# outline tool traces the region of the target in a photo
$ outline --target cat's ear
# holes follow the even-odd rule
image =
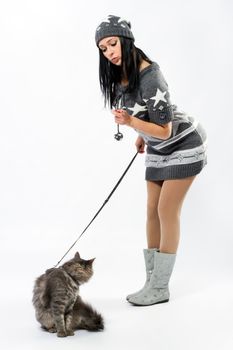
[[[94,261],[96,258],[92,258],[94,259],[87,260],[87,263],[90,265],[92,265]]]
[[[79,252],[76,252],[74,259],[76,260],[80,260],[81,259],[80,256]]]

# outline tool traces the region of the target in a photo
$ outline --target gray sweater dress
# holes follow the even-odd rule
[[[182,111],[179,111],[176,105],[171,104],[168,86],[163,76],[157,63],[153,62],[152,64],[144,69],[140,73],[140,79],[139,88],[136,92],[130,93],[127,92],[127,87],[124,87],[119,84],[116,90],[116,98],[114,103],[115,107],[120,108],[124,107],[129,114],[145,121],[161,125],[172,122],[172,132],[169,139],[164,140],[147,135],[138,130],[136,130],[144,140],[147,146],[145,161],[146,169],[146,180],[152,181],[183,178],[195,175],[199,173],[207,162],[206,153],[206,141],[207,139],[205,131],[199,122],[189,115]]]

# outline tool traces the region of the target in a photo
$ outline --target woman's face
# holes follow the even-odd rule
[[[102,52],[105,57],[113,64],[120,66],[121,64],[122,59],[121,54],[121,43],[119,37],[113,37],[115,36],[111,37],[107,37],[103,39],[99,42],[98,46]]]

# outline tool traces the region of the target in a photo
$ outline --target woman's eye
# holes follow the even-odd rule
[[[114,47],[115,45],[116,47],[117,41],[110,43],[110,46]],[[103,53],[107,51],[107,48],[100,48],[100,49],[102,52]]]

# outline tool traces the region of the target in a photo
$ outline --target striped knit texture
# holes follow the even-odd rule
[[[178,179],[196,175],[200,172],[207,163],[207,136],[203,127],[196,119],[184,112],[179,110],[177,106],[171,103],[168,85],[161,72],[159,65],[155,61],[140,72],[140,84],[137,92],[131,93],[127,93],[127,87],[123,87],[119,84],[117,88],[115,104],[118,108],[124,106],[129,114],[145,121],[161,125],[172,122],[172,133],[170,138],[166,140],[159,139],[145,134],[137,130],[140,136],[142,136],[147,146],[147,151],[145,159],[146,171],[145,178],[152,181],[172,179]]]

